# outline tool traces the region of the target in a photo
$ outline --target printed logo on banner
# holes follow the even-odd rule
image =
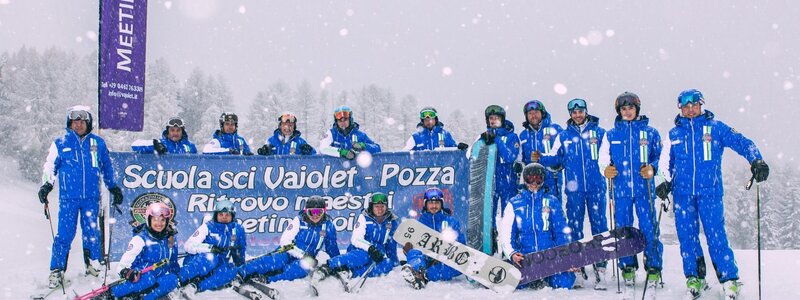
[[[147,220],[144,215],[149,204],[157,202],[161,202],[165,204],[169,207],[172,216],[172,220],[176,220],[176,212],[175,205],[169,197],[159,193],[144,193],[146,194],[139,195],[133,202],[130,207],[130,212],[132,220],[128,223],[132,226],[136,227],[142,224],[145,224]]]

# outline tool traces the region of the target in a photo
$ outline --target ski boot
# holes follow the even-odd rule
[[[735,280],[730,280],[723,283],[723,290],[725,297],[726,300],[734,300],[738,299],[738,295],[739,295],[742,284],[737,280],[733,279]]]
[[[594,290],[607,290],[607,282],[605,278],[606,267],[595,267],[594,270],[595,275],[595,279]]]
[[[705,280],[694,277],[689,277],[687,280],[687,288],[692,300],[693,299],[697,299],[701,296],[702,292],[709,289],[709,288]]]
[[[333,270],[326,264],[323,264],[315,270],[312,274],[311,282],[317,283],[321,281],[334,274],[335,274]]]
[[[50,289],[54,289],[62,285],[63,279],[63,272],[62,270],[54,269],[53,271],[52,269],[48,279],[48,286]]]
[[[645,291],[646,295],[643,295],[643,299],[647,299],[654,300],[656,299],[656,288],[658,288],[661,277],[660,271],[654,269],[648,271],[646,279],[646,286]]]
[[[573,285],[573,289],[583,288],[586,283],[587,279],[588,281],[588,276],[585,272],[584,266],[583,268],[582,266],[579,270],[574,272],[576,276],[576,279]]]
[[[97,260],[91,260],[90,262],[86,264],[85,275],[89,276],[98,277],[100,273],[100,269],[102,269],[102,263],[101,263]]]
[[[625,286],[634,286],[635,283],[636,271],[633,267],[626,267],[621,270],[622,272],[622,276]]]
[[[409,265],[404,265],[401,269],[401,275],[405,281],[406,281],[415,289],[423,289],[427,284],[428,280],[424,272],[425,271],[416,271]]]

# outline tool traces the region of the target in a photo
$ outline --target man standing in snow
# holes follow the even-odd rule
[[[444,129],[444,124],[439,121],[436,109],[432,107],[425,107],[420,112],[420,122],[417,126],[417,129],[407,141],[403,149],[405,151],[435,150],[437,148],[449,148],[456,147],[461,150],[466,150],[469,146],[464,143],[456,143],[450,132]]]
[[[326,135],[320,142],[319,148],[321,153],[326,155],[345,158],[350,160],[354,159],[359,152],[366,151],[372,154],[381,152],[381,147],[367,136],[367,134],[360,130],[359,124],[355,122],[352,114],[352,110],[347,106],[338,106],[334,112],[334,123],[331,129],[327,131]]]
[[[162,154],[171,153],[178,154],[189,153],[193,154],[197,152],[196,146],[190,141],[189,142],[188,134],[185,129],[185,125],[183,119],[178,117],[171,117],[167,122],[165,129],[162,133],[161,139],[145,140],[136,140],[131,146],[133,151],[140,153],[154,153]]]
[[[551,116],[547,111],[543,103],[538,100],[531,100],[524,105],[523,112],[526,120],[523,124],[523,130],[519,133],[519,137],[521,148],[521,160],[523,164],[519,164],[515,165],[516,171],[521,172],[522,166],[532,163],[538,163],[539,157],[543,154],[549,154],[553,147],[553,143],[557,135],[563,130],[561,126],[551,122]],[[563,184],[562,169],[559,165],[558,167],[552,169],[548,169],[546,173],[543,189],[546,192],[551,194],[562,201],[562,188]]]
[[[687,288],[695,299],[708,287],[705,281],[705,260],[699,238],[699,225],[698,218],[702,222],[712,262],[727,299],[734,299],[738,296],[741,285],[738,280],[738,271],[733,252],[728,243],[724,220],[722,170],[721,163],[724,147],[730,148],[743,157],[751,164],[751,171],[756,182],[765,181],[769,174],[769,168],[762,158],[759,150],[752,141],[724,123],[715,119],[711,111],[703,110],[704,98],[701,92],[694,89],[682,91],[677,99],[680,113],[675,119],[675,126],[670,132],[669,173],[672,177],[672,181],[665,181],[657,187],[657,195],[664,200],[672,191],[675,205],[675,218],[684,274],[687,279]]]
[[[79,216],[82,230],[82,238],[84,257],[88,257],[90,262],[86,266],[86,273],[97,277],[99,261],[102,257],[100,233],[97,220],[100,198],[99,180],[102,173],[103,181],[113,197],[113,204],[117,205],[123,203],[123,195],[115,180],[114,172],[108,150],[103,139],[91,133],[93,120],[89,107],[83,106],[75,106],[68,109],[66,123],[66,134],[56,139],[51,145],[43,168],[42,185],[38,194],[40,201],[47,206],[48,202],[47,196],[52,190],[57,175],[59,183],[58,233],[54,239],[50,266],[49,287],[56,288],[62,283],[71,244],[76,232],[76,226]]]
[[[219,118],[220,129],[215,131],[213,135],[213,139],[204,146],[203,153],[206,154],[221,154],[244,155],[246,156],[253,155],[244,137],[241,136],[237,133],[238,129],[238,117],[236,114],[228,112],[223,112]]]

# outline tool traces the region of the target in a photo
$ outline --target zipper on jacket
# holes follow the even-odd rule
[[[696,151],[695,147],[696,143],[694,139],[695,139],[694,126],[693,118],[690,119],[691,135],[690,139],[692,142],[692,163],[693,167],[692,174],[692,195],[696,194],[695,188],[696,174]]]
[[[629,165],[631,170],[630,169],[631,174],[630,176],[631,196],[633,199],[634,195],[634,172],[633,163],[634,159],[633,150],[634,149],[632,137],[632,132],[633,122],[629,120],[629,144],[628,144],[631,162]]]
[[[582,136],[582,131],[578,130],[579,137],[581,137],[580,147],[581,157],[581,163],[583,179],[584,179],[583,184],[583,191],[587,193],[587,186],[588,184],[586,178],[585,157],[584,152],[585,142]],[[587,126],[588,128],[588,123]]]

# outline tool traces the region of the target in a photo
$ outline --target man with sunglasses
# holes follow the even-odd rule
[[[293,113],[285,112],[278,117],[278,128],[274,131],[273,136],[268,139],[265,145],[258,149],[257,153],[264,156],[269,155],[292,155],[296,154],[305,155],[316,155],[316,150],[305,141],[301,136],[301,132],[296,129],[297,119]]]
[[[243,282],[253,280],[266,284],[283,280],[289,281],[306,277],[310,271],[317,266],[317,256],[320,250],[325,251],[331,259],[341,255],[337,243],[337,233],[331,218],[326,214],[326,200],[319,196],[311,196],[306,200],[305,207],[298,215],[292,219],[284,230],[280,238],[280,247],[271,253],[251,260],[239,269],[239,281]]]
[[[407,245],[402,248],[406,255],[407,263],[401,268],[401,276],[415,289],[421,289],[425,287],[429,281],[449,281],[462,273],[438,261],[423,254],[420,250],[414,249]],[[466,240],[465,235],[461,231],[460,224],[456,218],[452,216],[449,209],[443,207],[444,202],[444,194],[442,190],[432,186],[425,191],[424,196],[423,210],[418,219],[421,223],[437,231],[452,237],[456,237],[457,242],[464,244]]]
[[[694,89],[682,91],[678,97],[680,113],[675,119],[675,127],[670,130],[669,173],[672,177],[672,181],[665,181],[656,188],[659,198],[666,199],[669,193],[673,193],[676,227],[679,240],[684,274],[687,279],[687,288],[693,297],[698,297],[708,287],[705,281],[705,260],[699,237],[699,222],[702,222],[712,263],[727,299],[734,299],[738,296],[741,286],[734,254],[728,243],[724,217],[722,171],[721,161],[724,148],[730,148],[743,157],[751,164],[752,179],[758,182],[765,181],[769,174],[769,168],[755,144],[749,139],[724,123],[716,119],[712,112],[703,109],[704,98],[701,92]]]
[[[347,253],[331,259],[320,267],[314,275],[316,280],[321,280],[330,275],[337,276],[344,280],[360,276],[366,271],[371,263],[376,263],[375,267],[367,276],[372,277],[382,276],[389,273],[398,262],[397,253],[397,244],[392,237],[398,224],[399,218],[388,209],[388,198],[386,194],[377,191],[370,197],[368,207],[359,215],[351,236],[351,245],[347,248]]]
[[[131,146],[133,151],[139,153],[153,153],[164,154],[168,153],[177,154],[183,154],[188,153],[193,154],[198,153],[195,144],[190,141],[184,126],[185,126],[183,119],[176,117],[171,117],[167,122],[165,129],[162,133],[161,139],[153,139],[152,142],[148,140],[136,140]]]
[[[605,196],[606,184],[600,172],[599,165],[600,154],[608,152],[600,148],[608,144],[602,142],[605,138],[605,130],[599,126],[599,118],[588,114],[588,108],[585,99],[575,98],[567,104],[570,115],[566,128],[558,135],[550,152],[541,156],[540,163],[548,167],[563,166],[565,175],[566,213],[571,231],[571,241],[578,241],[584,237],[583,226],[586,212],[588,212],[592,235],[599,234],[608,230],[606,214],[606,201]],[[605,274],[607,262],[603,261],[593,265],[595,275],[594,289],[599,290],[607,289]],[[589,279],[582,267],[573,287],[584,287],[584,280]],[[533,161],[537,158],[534,154]]]
[[[450,132],[444,129],[444,124],[438,118],[438,113],[434,107],[425,107],[420,112],[420,123],[417,124],[417,129],[407,141],[402,151],[410,151],[433,150],[440,148],[449,148],[456,147],[461,150],[466,150],[469,146],[464,143],[456,143]]]
[[[43,167],[42,184],[38,194],[40,202],[47,206],[49,202],[47,196],[52,191],[54,181],[58,178],[59,186],[58,234],[54,238],[50,265],[49,288],[55,288],[61,285],[71,245],[76,232],[76,225],[80,217],[84,258],[86,265],[86,274],[98,276],[99,261],[102,257],[100,232],[97,219],[100,199],[100,176],[111,194],[113,206],[123,203],[123,196],[120,188],[117,184],[108,149],[104,140],[91,132],[93,128],[93,119],[88,106],[75,106],[68,109],[66,121],[66,134],[54,140],[50,147]]]
[[[516,172],[521,172],[521,167],[531,163],[537,163],[542,154],[549,154],[553,148],[553,143],[557,135],[563,130],[561,126],[551,122],[551,116],[547,111],[543,103],[538,100],[531,100],[524,105],[523,112],[526,120],[522,125],[524,129],[520,132],[519,137],[521,148],[521,160],[524,164],[518,164],[514,166],[517,168]],[[561,176],[562,171],[559,165],[559,168],[549,169],[545,174],[544,184],[542,188],[545,192],[551,194],[562,201],[562,196],[563,176]]]
[[[644,266],[647,273],[646,283],[653,291],[661,277],[663,244],[659,241],[658,231],[655,222],[655,206],[653,202],[655,189],[653,178],[657,172],[662,149],[661,137],[656,129],[648,125],[650,119],[640,114],[641,102],[639,96],[631,92],[624,92],[615,99],[615,108],[617,115],[613,128],[606,133],[609,146],[610,163],[604,170],[605,177],[613,181],[615,221],[616,227],[633,226],[634,210],[637,216],[639,229],[643,232],[647,243],[644,254]],[[639,266],[636,256],[619,258],[619,266],[626,286],[634,286],[636,273]]]
[[[545,178],[548,172],[545,167],[537,163],[530,163],[523,168],[522,176],[526,187],[517,195],[511,199],[505,209],[501,223],[499,240],[505,258],[520,267],[525,254],[544,250],[569,243],[570,238],[569,231],[560,200],[543,190]],[[562,288],[571,289],[575,280],[575,273],[567,271],[553,275],[517,288],[524,288],[528,286],[538,289],[547,286],[555,289]]]
[[[319,148],[321,153],[326,155],[345,158],[352,160],[362,151],[366,151],[372,154],[381,152],[381,146],[370,139],[368,135],[360,130],[360,125],[354,121],[352,110],[347,106],[342,105],[334,109],[334,123],[331,129],[327,131],[325,137],[320,142]]]
[[[203,153],[206,154],[220,154],[243,155],[248,156],[253,155],[247,142],[246,139],[238,134],[238,117],[236,114],[228,112],[223,112],[219,118],[219,123],[220,129],[216,130],[213,135],[213,139],[204,146]]]

